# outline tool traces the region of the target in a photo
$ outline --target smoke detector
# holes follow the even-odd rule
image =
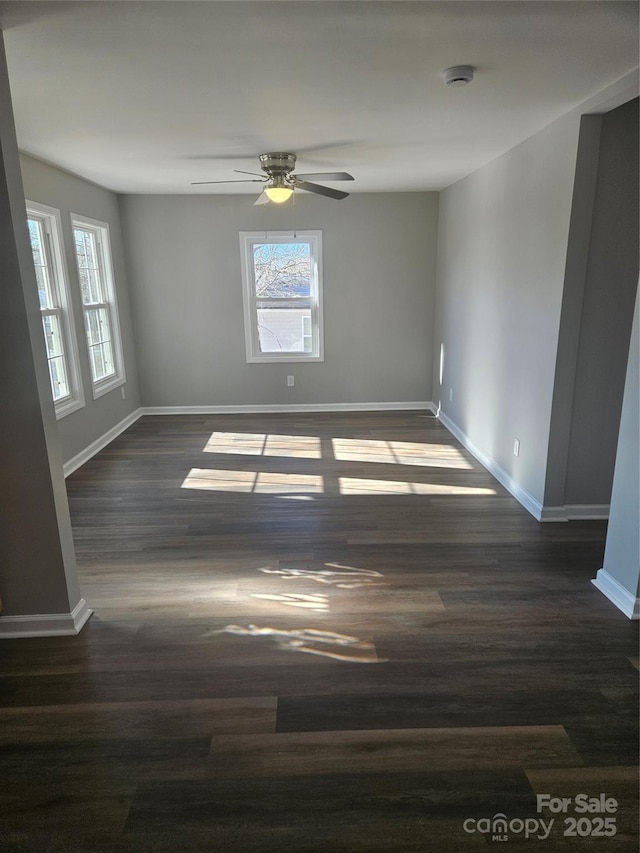
[[[443,73],[445,82],[448,86],[455,87],[463,86],[471,82],[474,78],[475,67],[468,65],[461,65],[448,68]]]

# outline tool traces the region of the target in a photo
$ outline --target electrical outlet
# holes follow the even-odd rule
[[[451,387],[449,390],[449,401],[452,402],[453,400],[453,390]]]
[[[520,442],[518,438],[514,439],[513,450],[513,455],[517,457],[519,456],[520,446]]]
[[[124,401],[126,398],[126,393],[125,388],[123,385],[121,388],[121,396]]]
[[[295,383],[294,376],[292,375],[288,375],[287,378],[287,386],[290,387],[294,387]]]

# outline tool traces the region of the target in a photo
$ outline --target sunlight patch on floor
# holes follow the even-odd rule
[[[282,457],[321,459],[321,447],[320,438],[316,436],[306,436],[225,432],[213,432],[202,452]]]
[[[280,649],[325,657],[346,662],[363,663],[375,663],[386,662],[386,659],[378,658],[373,643],[361,640],[356,637],[333,632],[308,628],[302,629],[284,630],[268,627],[261,627],[251,624],[246,627],[231,624],[222,629],[208,632],[202,636],[206,637],[217,634],[230,634],[240,636],[261,637],[274,640]]]
[[[470,470],[472,466],[458,449],[442,444],[360,439],[332,438],[332,442],[334,457],[339,461],[355,461],[433,467],[441,467]]]
[[[387,586],[383,583],[379,583],[376,579],[384,577],[381,573],[373,570],[359,569],[334,563],[325,563],[326,569],[290,568],[275,568],[265,567],[258,570],[266,574],[277,575],[284,579],[311,580],[323,584],[332,585],[342,589],[354,589],[369,586]]]
[[[274,472],[261,472],[248,470],[236,471],[221,469],[192,468],[180,488],[192,489],[287,496],[315,494],[324,493],[324,477],[316,475],[296,474],[286,474]],[[442,484],[360,478],[338,477],[339,493],[343,495],[496,495],[496,490],[489,488],[459,486],[448,484]]]
[[[283,605],[312,610],[321,613],[328,613],[330,608],[328,596],[324,594],[313,594],[291,593],[269,594],[255,593],[250,596],[255,599],[279,603]]]
[[[339,490],[341,495],[496,495],[495,489],[486,488],[459,486],[444,484],[424,483],[408,481],[376,480],[375,479],[339,477]]]
[[[260,472],[248,470],[234,471],[219,469],[212,469],[192,468],[182,484],[181,488],[263,494],[304,493],[321,493],[325,490],[323,476],[296,474],[285,474],[274,472]]]

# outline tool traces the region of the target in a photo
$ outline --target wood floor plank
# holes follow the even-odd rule
[[[61,741],[85,741],[111,739],[120,741],[150,739],[191,739],[223,734],[275,732],[277,697],[248,697],[243,698],[117,702],[111,702],[0,708],[0,747],[13,745],[23,740],[33,744],[55,743]]]
[[[277,732],[327,731],[396,728],[437,728],[465,726],[561,725],[594,713],[607,714],[612,707],[597,690],[567,690],[557,689],[543,694],[533,690],[513,691],[507,695],[489,694],[479,692],[450,694],[386,694],[364,696],[358,694],[297,697],[281,696],[278,703]]]
[[[0,815],[0,831],[2,835],[2,850],[10,850],[12,839],[16,844],[23,835],[25,848],[35,851],[48,850],[56,832],[63,830],[67,845],[77,842],[77,833],[90,826],[94,834],[105,837],[123,833],[130,809],[138,788],[137,782],[133,780],[109,780],[102,775],[90,784],[85,780],[80,781],[72,779],[62,782],[48,783],[43,779],[33,778],[14,782],[10,787],[0,784],[0,793],[2,800],[2,811]],[[24,827],[37,827],[36,832],[24,833]]]
[[[399,729],[292,733],[258,736],[213,737],[211,743],[210,760],[211,772],[218,776],[238,777],[243,776],[319,775],[337,773],[430,771],[472,768],[497,768],[527,766],[580,765],[582,761],[561,726],[506,726],[498,727]]]

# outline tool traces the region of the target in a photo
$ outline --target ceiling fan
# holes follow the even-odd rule
[[[206,181],[192,182],[192,185],[214,184],[244,182],[259,182],[265,185],[264,190],[253,205],[261,205],[270,202],[281,203],[290,198],[294,190],[299,189],[337,199],[342,199],[348,197],[349,193],[311,182],[317,179],[323,179],[331,182],[354,180],[353,176],[345,172],[335,172],[300,174],[293,174],[296,161],[296,154],[281,152],[272,152],[259,155],[260,166],[266,177],[256,173],[239,170],[233,170],[239,174],[257,175],[253,178],[218,181]]]

